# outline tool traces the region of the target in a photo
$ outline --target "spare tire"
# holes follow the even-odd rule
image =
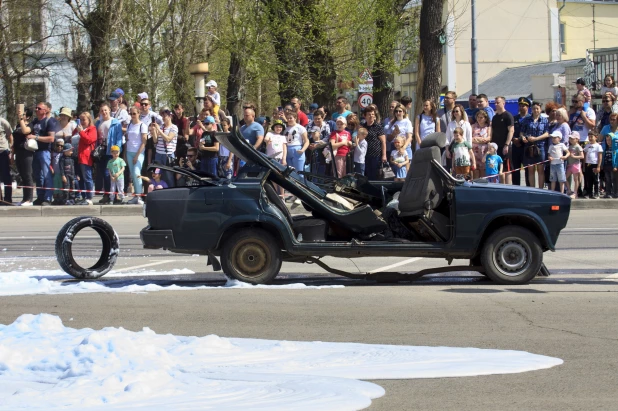
[[[55,251],[57,260],[60,266],[65,272],[78,279],[96,279],[108,273],[114,266],[119,253],[119,240],[118,236],[110,224],[99,218],[87,216],[75,218],[66,223],[59,232],[55,244]],[[101,255],[97,262],[92,266],[88,268],[81,267],[75,260],[72,253],[73,240],[78,232],[87,227],[91,228],[98,233],[102,241]]]

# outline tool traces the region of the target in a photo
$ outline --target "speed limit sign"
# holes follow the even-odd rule
[[[372,94],[368,93],[364,93],[360,94],[358,99],[358,103],[361,108],[366,108],[373,103],[373,98]]]

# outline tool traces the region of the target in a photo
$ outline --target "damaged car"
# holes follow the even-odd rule
[[[526,284],[538,275],[549,275],[543,264],[543,252],[554,250],[560,232],[567,224],[571,202],[568,196],[555,192],[524,187],[490,184],[483,180],[467,181],[454,178],[441,166],[441,153],[446,143],[445,134],[438,133],[428,136],[414,154],[406,181],[369,181],[363,175],[353,174],[321,184],[315,179],[265,156],[244,139],[236,127],[229,133],[216,133],[216,139],[246,163],[232,180],[225,180],[175,167],[157,167],[181,174],[192,183],[187,186],[151,191],[144,207],[148,225],[139,235],[145,248],[164,249],[179,253],[206,255],[215,270],[221,269],[230,278],[254,284],[267,284],[277,277],[283,261],[316,264],[330,272],[352,278],[385,281],[406,281],[431,273],[454,271],[479,271],[498,284]],[[416,257],[443,259],[450,265],[455,258],[469,260],[469,265],[456,267],[448,266],[411,273],[349,273],[329,267],[321,259],[326,256],[348,258],[373,256]],[[277,185],[302,201],[306,214],[293,216],[277,192]]]

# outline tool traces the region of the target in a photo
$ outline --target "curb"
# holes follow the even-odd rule
[[[92,206],[42,206],[20,207],[14,206],[0,207],[0,218],[7,217],[32,217],[77,216],[142,216],[142,205],[94,205]],[[613,209],[618,210],[618,200],[614,199],[601,199],[593,200],[588,199],[584,200],[573,200],[571,204],[571,210]],[[286,204],[290,210],[291,214],[304,214],[308,212],[301,206],[293,204]]]

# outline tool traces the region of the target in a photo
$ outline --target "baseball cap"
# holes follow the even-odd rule
[[[147,93],[145,92],[141,92],[143,93],[139,93],[138,96],[140,100],[147,99],[149,98]]]
[[[112,92],[108,98],[109,101],[114,101],[120,98],[120,94],[115,91],[113,92]]]
[[[71,143],[65,143],[63,146],[63,151],[65,152],[73,149],[73,147]]]
[[[570,135],[569,134],[569,138],[575,138],[579,141],[580,140],[580,136],[579,132],[575,131],[572,131]]]
[[[259,117],[255,119],[255,120],[258,124],[263,125],[266,119],[264,118],[266,117]]]
[[[216,82],[213,80],[209,80],[206,85],[207,88],[212,87],[210,86],[214,87],[218,87]]]
[[[585,80],[583,78],[579,77],[579,79],[578,77],[574,83],[576,84],[579,84],[585,86],[586,84]]]
[[[347,121],[345,117],[343,116],[339,116],[338,118],[337,116],[336,123],[338,122],[342,122],[342,123],[347,125]]]
[[[116,151],[120,151],[120,150],[119,146],[115,145],[113,145],[110,150],[111,152]]]
[[[313,111],[318,109],[319,107],[317,103],[312,103],[311,105],[310,103],[309,109]]]
[[[126,95],[125,94],[124,91],[120,88],[116,88],[118,89],[114,90],[114,92],[122,96]]]
[[[215,120],[213,116],[206,116],[204,119],[203,123],[215,124]]]
[[[161,170],[158,168],[157,167],[154,171],[154,174],[161,174]]]
[[[554,131],[550,134],[552,138],[555,137],[562,138],[562,135],[560,131],[556,130]]]

